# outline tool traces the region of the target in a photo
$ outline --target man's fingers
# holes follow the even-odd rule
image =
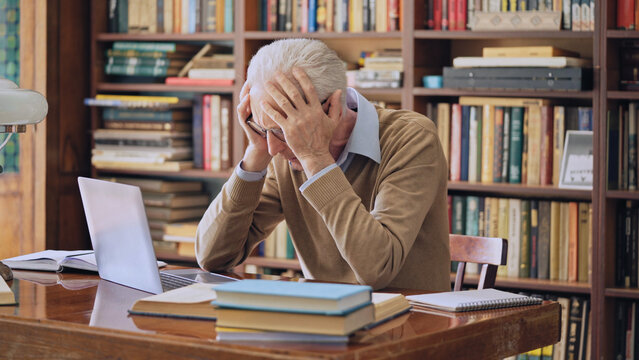
[[[260,105],[265,114],[275,122],[284,130],[284,126],[288,125],[288,119],[285,117],[271,106],[271,105],[264,101],[260,101]]]
[[[329,111],[328,114],[329,118],[330,118],[336,123],[339,119],[342,108],[341,99],[342,90],[336,90],[331,96],[329,99],[330,100],[326,103],[330,103]]]
[[[304,95],[309,105],[314,105],[320,102],[319,101],[315,88],[312,83],[305,71],[298,67],[294,67],[292,70],[293,75],[300,84],[304,92]]]
[[[293,114],[296,109],[291,103],[285,94],[276,86],[270,82],[265,83],[265,89],[267,92],[275,101],[284,112],[289,116]]]
[[[283,91],[291,102],[294,108],[299,109],[301,105],[306,105],[306,101],[303,97],[299,90],[291,80],[290,78],[279,72],[275,77],[275,78],[279,84]]]
[[[248,83],[249,82],[245,82],[242,87],[240,94],[240,99],[243,99],[245,95],[247,95],[250,91],[250,87]]]

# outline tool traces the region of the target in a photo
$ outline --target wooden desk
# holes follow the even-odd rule
[[[437,315],[411,312],[371,330],[359,332],[348,345],[281,343],[226,343],[216,341],[215,321],[207,321],[128,315],[127,310],[135,300],[148,294],[99,279],[92,275],[43,273],[23,271],[15,271],[14,287],[20,300],[20,306],[0,306],[0,358],[19,359],[78,359],[101,358],[152,359],[201,359],[274,358],[281,359],[309,357],[328,359],[401,358],[439,359],[450,358],[497,359],[556,343],[560,337],[560,304],[546,301],[543,305],[460,314]]]

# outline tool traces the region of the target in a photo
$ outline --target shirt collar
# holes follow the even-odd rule
[[[379,119],[377,111],[374,105],[372,104],[358,92],[352,88],[347,88],[346,97],[346,104],[349,109],[357,109],[357,113],[356,122],[349,139],[342,153],[336,163],[340,165],[345,162],[349,154],[357,154],[365,156],[379,164],[381,160],[381,153],[379,139]]]

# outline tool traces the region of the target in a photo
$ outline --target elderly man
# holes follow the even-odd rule
[[[198,227],[196,245],[197,260],[202,268],[212,271],[229,270],[246,259],[252,251],[282,220],[286,221],[305,277],[310,279],[367,284],[377,289],[389,286],[437,291],[450,291],[447,202],[447,166],[435,126],[427,117],[411,111],[387,110],[373,105],[354,89],[346,88],[345,66],[338,56],[321,41],[304,39],[288,39],[274,42],[260,49],[251,61],[237,110],[238,119],[249,140],[243,159],[204,215]]]

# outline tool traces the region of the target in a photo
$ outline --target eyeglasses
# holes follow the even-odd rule
[[[265,128],[261,126],[252,120],[252,114],[247,118],[246,122],[252,130],[264,138],[266,138],[269,131],[279,140],[286,143],[285,137],[283,131],[278,128]]]

